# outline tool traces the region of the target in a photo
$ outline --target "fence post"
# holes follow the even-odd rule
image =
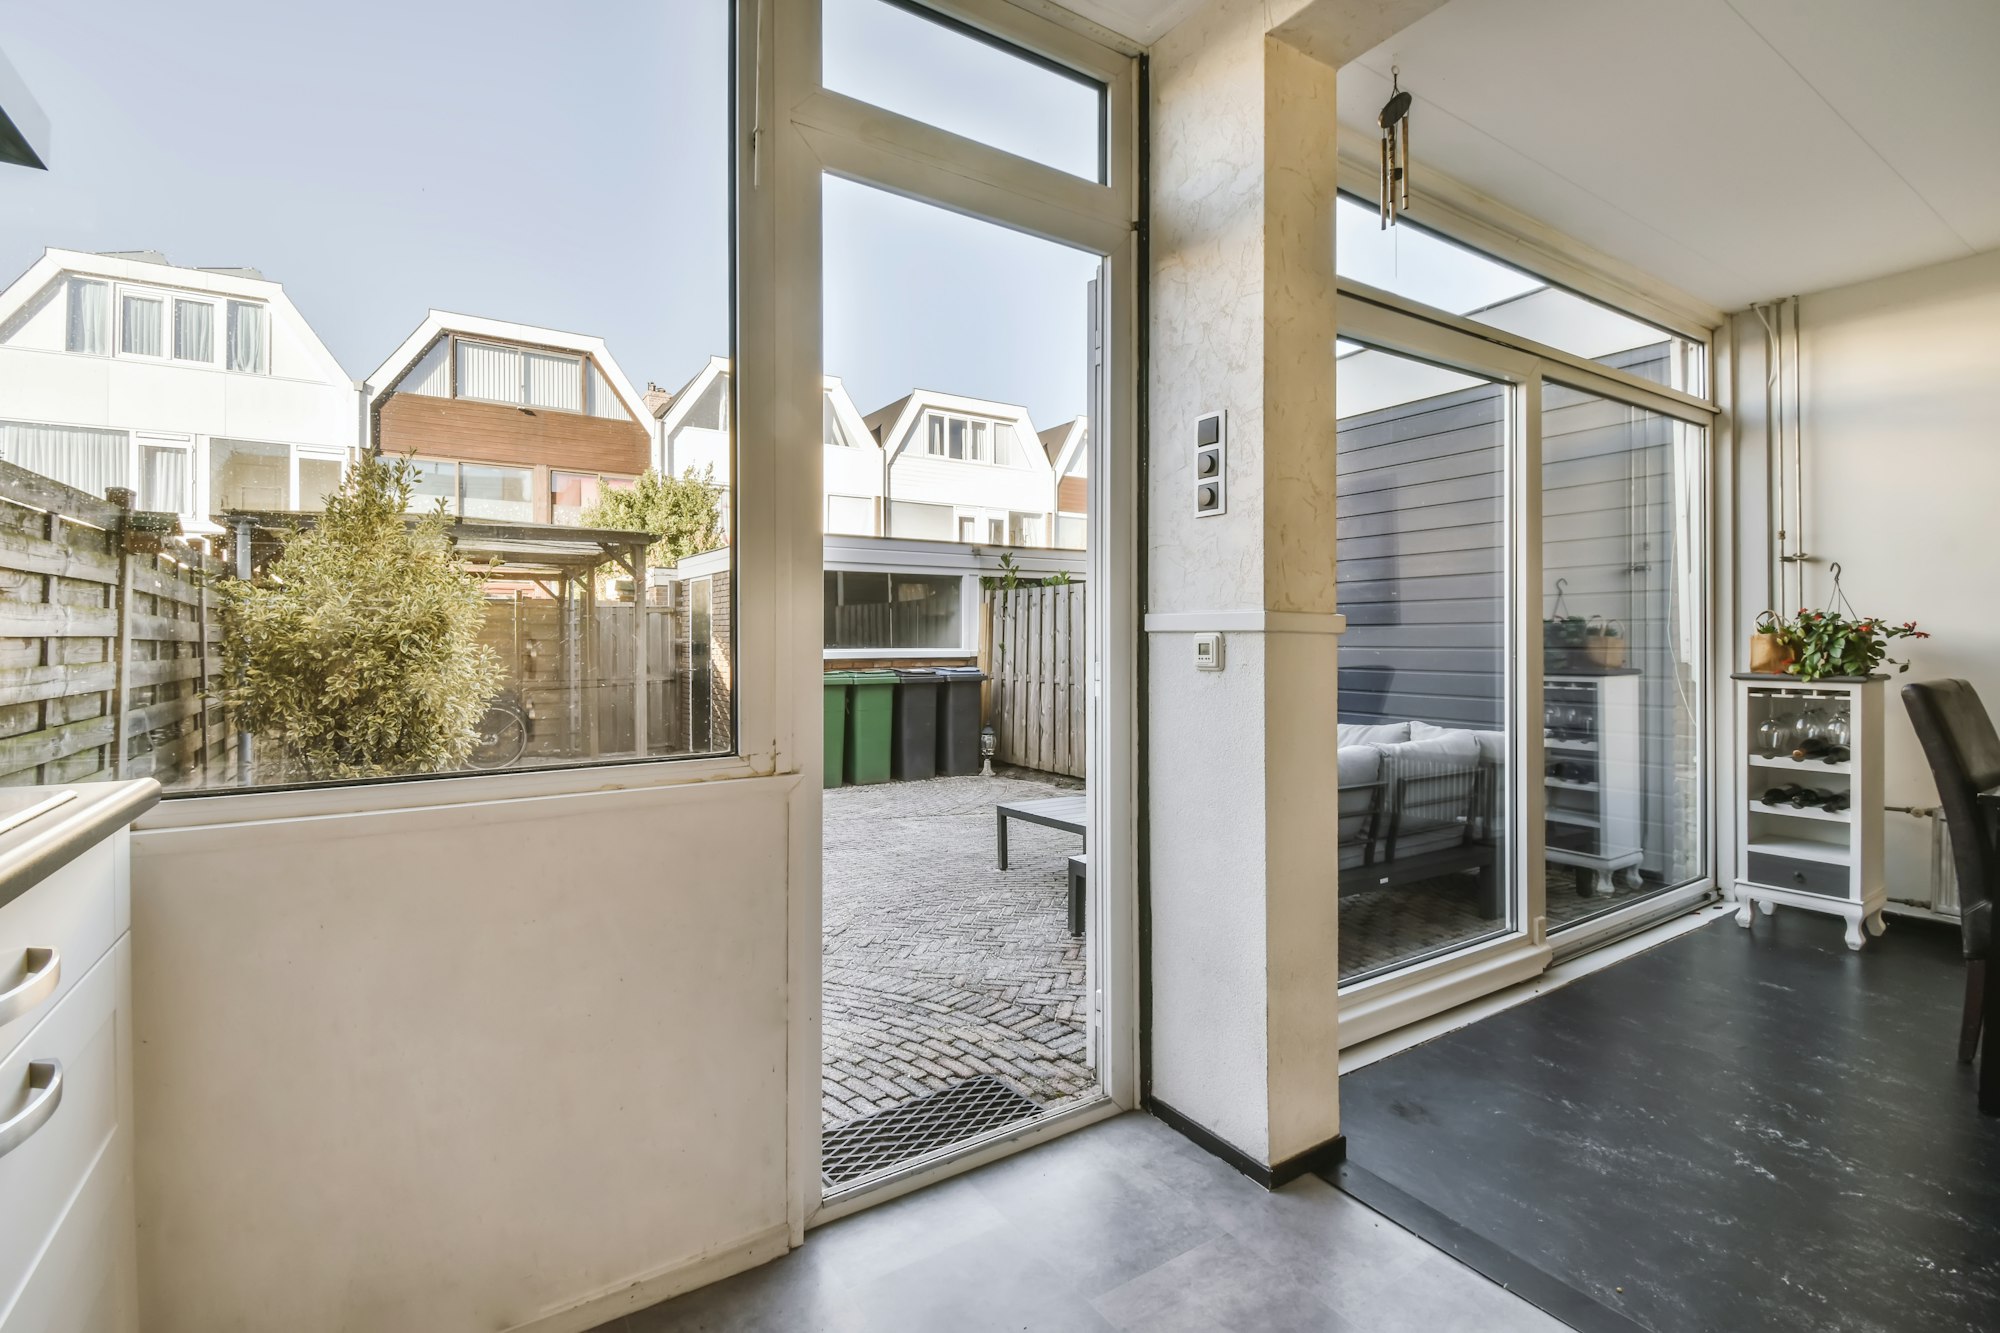
[[[124,778],[127,755],[126,723],[130,702],[130,673],[133,603],[136,591],[132,555],[129,549],[129,519],[137,494],[129,488],[113,487],[106,490],[105,499],[120,511],[112,542],[118,568],[116,633],[112,645],[114,657],[114,685],[110,711],[114,724],[109,767],[112,780]]]

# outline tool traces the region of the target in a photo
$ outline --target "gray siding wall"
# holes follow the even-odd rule
[[[1504,657],[1506,390],[1481,386],[1342,420],[1338,433],[1338,535],[1340,605],[1350,625],[1341,645],[1340,720],[1365,724],[1418,718],[1442,726],[1501,727]],[[1544,597],[1536,615],[1552,611],[1557,578],[1565,580],[1568,612],[1619,619],[1628,635],[1628,664],[1641,669],[1647,869],[1671,881],[1690,876],[1697,848],[1692,763],[1697,683],[1682,665],[1694,646],[1676,642],[1687,610],[1677,599],[1700,591],[1681,587],[1673,572],[1688,557],[1676,521],[1675,424],[1551,383],[1545,385],[1543,427]],[[1664,371],[1664,347],[1616,358],[1623,367],[1654,379]]]

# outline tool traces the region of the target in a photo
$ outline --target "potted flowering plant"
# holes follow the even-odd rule
[[[1802,608],[1795,617],[1785,621],[1769,613],[1759,619],[1759,633],[1772,636],[1791,660],[1782,667],[1784,672],[1808,681],[1841,676],[1866,677],[1886,660],[1903,673],[1909,669],[1908,661],[1888,657],[1889,641],[1906,638],[1921,639],[1931,637],[1913,622],[1892,625],[1878,618],[1851,617],[1836,610],[1816,611]]]

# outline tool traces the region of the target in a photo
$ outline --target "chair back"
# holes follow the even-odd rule
[[[1962,931],[1967,957],[1984,958],[1990,946],[1995,896],[2000,890],[2000,852],[1996,850],[1990,815],[1980,808],[1977,794],[2000,785],[2000,736],[1974,688],[1967,681],[1954,679],[1907,684],[1902,691],[1903,699],[1934,776],[1949,831],[1962,908]]]

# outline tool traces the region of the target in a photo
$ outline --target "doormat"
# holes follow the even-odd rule
[[[822,1180],[828,1188],[844,1184],[1041,1113],[1041,1105],[995,1076],[980,1075],[844,1124],[822,1136]]]

